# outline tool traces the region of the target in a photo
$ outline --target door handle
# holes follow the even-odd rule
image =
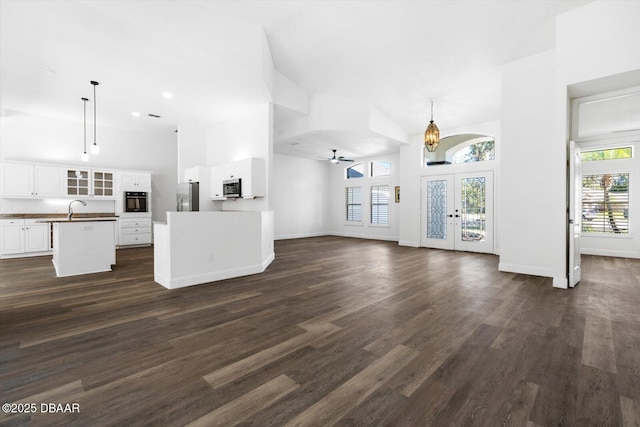
[[[455,217],[458,218],[461,216],[458,214],[456,214]]]
[[[453,216],[453,214],[446,215],[449,217],[452,218]]]

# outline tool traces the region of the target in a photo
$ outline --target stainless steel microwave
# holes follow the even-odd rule
[[[238,198],[242,197],[241,182],[241,178],[235,178],[231,179],[223,180],[223,196],[229,198]]]

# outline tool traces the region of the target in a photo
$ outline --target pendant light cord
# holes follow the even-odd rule
[[[83,124],[84,136],[84,154],[86,154],[86,109],[86,102],[89,100],[86,98],[81,98],[83,102],[83,106],[84,120]]]
[[[98,83],[96,82],[92,82],[94,90],[94,145],[98,144],[97,143],[96,132],[97,125],[96,120],[96,108],[97,110],[96,101],[96,87]]]

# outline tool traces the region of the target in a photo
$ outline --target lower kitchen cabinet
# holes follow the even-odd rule
[[[132,245],[151,245],[151,232],[152,222],[151,218],[144,218],[126,219],[120,218],[119,223],[119,245],[120,247]]]
[[[38,223],[36,220],[12,219],[0,220],[0,255],[15,255],[39,252],[50,252],[50,239],[49,241],[50,231],[49,224]]]

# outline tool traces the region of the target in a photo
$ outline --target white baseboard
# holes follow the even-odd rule
[[[420,246],[419,242],[409,241],[403,240],[399,240],[399,243],[398,241],[399,246],[418,247]]]
[[[603,256],[625,258],[631,258],[640,259],[640,254],[637,252],[626,251],[614,250],[609,250],[593,249],[581,247],[580,250],[582,255],[588,255]]]
[[[318,237],[325,236],[329,235],[325,232],[316,232],[312,233],[303,233],[291,234],[274,236],[274,240],[280,240],[297,239],[303,238]]]
[[[551,270],[546,268],[541,268],[536,266],[532,266],[504,263],[499,263],[498,267],[499,271],[521,274],[552,278],[554,288],[568,289],[568,281],[566,277],[562,276],[554,276]]]
[[[542,267],[524,265],[504,263],[500,262],[498,266],[499,271],[530,275],[536,276],[547,277],[554,277],[552,271],[546,268],[540,268]]]
[[[275,258],[275,254],[271,253],[261,264],[246,266],[241,268],[213,271],[196,275],[176,277],[171,278],[156,274],[154,276],[154,281],[169,289],[174,289],[222,280],[261,273],[266,269]]]
[[[376,235],[366,235],[354,233],[332,232],[327,235],[341,237],[356,238],[372,240],[394,241],[398,241],[397,237],[382,236]]]
[[[553,280],[553,287],[556,288],[564,289],[568,289],[568,281],[566,277],[554,277]]]

